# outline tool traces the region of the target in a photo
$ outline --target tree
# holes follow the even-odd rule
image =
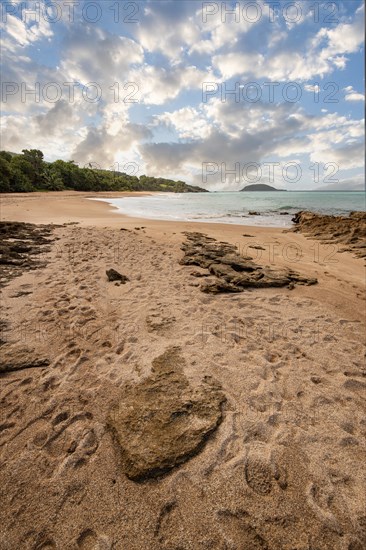
[[[4,156],[0,154],[0,192],[4,192],[3,193],[12,191],[11,190],[11,176],[12,174],[10,164],[4,157]]]
[[[7,161],[8,162],[10,162],[12,158],[12,154],[6,151],[0,151],[0,157]]]
[[[68,162],[62,160],[58,160],[52,163],[45,162],[42,151],[35,149],[24,149],[21,154],[14,154],[4,151],[0,151],[0,192],[24,192],[35,191],[39,189],[59,191],[65,189],[72,189],[78,191],[123,191],[127,190],[134,191],[168,191],[172,192],[205,191],[202,189],[187,185],[183,182],[162,178],[157,178],[144,175],[139,177],[122,172],[93,168],[92,163],[87,167],[81,168],[72,160]]]
[[[44,156],[42,151],[35,149],[28,150],[24,148],[22,151],[24,159],[32,166],[32,170],[31,182],[33,186],[38,187],[44,188],[45,184],[46,184],[44,167],[45,169],[45,164],[43,161]]]

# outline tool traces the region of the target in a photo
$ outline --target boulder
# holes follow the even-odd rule
[[[121,274],[117,271],[112,268],[112,269],[107,270],[106,273],[109,282],[119,281],[120,282],[123,284],[130,280],[125,276]]]
[[[206,442],[222,421],[222,407],[226,399],[218,383],[206,376],[199,385],[193,386],[185,376],[183,370],[185,363],[179,347],[172,347],[153,361],[151,375],[141,382],[124,387],[118,401],[110,412],[107,424],[111,430],[120,453],[120,462],[122,470],[130,480],[141,482],[166,474],[174,468],[182,464],[202,450]]]

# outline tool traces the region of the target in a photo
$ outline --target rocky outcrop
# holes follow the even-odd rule
[[[50,364],[50,360],[45,357],[38,357],[37,353],[35,349],[26,347],[23,344],[9,345],[5,341],[1,347],[0,368],[0,375],[11,372],[29,369],[35,369],[48,367]]]
[[[349,216],[337,216],[323,215],[305,211],[301,211],[296,214],[292,220],[296,224],[292,231],[304,233],[307,236],[325,241],[327,243],[340,244],[339,251],[349,251],[362,258],[366,257],[366,212],[351,212]]]
[[[209,377],[205,377],[199,386],[192,386],[183,373],[184,361],[179,348],[173,347],[153,361],[151,375],[139,384],[125,386],[118,402],[109,414],[108,425],[112,430],[121,456],[122,471],[132,480],[141,482],[165,474],[175,467],[183,463],[200,451],[208,438],[216,429],[222,420],[222,406],[226,399],[218,384]]]
[[[29,223],[5,221],[0,221],[0,287],[5,285],[11,279],[20,275],[26,270],[32,270],[45,265],[44,259],[41,254],[50,250],[50,245],[55,238],[51,235],[56,225],[37,225]]]
[[[180,262],[183,265],[195,265],[208,270],[207,275],[212,275],[216,278],[206,281],[201,287],[202,291],[208,293],[241,292],[248,288],[283,287],[288,285],[291,289],[295,283],[309,285],[317,283],[317,279],[304,277],[289,269],[272,269],[255,264],[250,256],[241,256],[236,252],[236,247],[224,242],[218,242],[214,239],[201,233],[192,233],[186,232],[187,242],[182,245],[182,250],[186,253]]]

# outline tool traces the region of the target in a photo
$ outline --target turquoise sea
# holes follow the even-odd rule
[[[281,227],[292,226],[291,217],[300,210],[308,210],[325,214],[347,214],[355,210],[365,210],[365,192],[308,192],[278,191],[276,192],[232,192],[198,193],[177,194],[165,193],[150,195],[108,199],[92,199],[106,201],[117,208],[122,214],[134,217],[176,221],[188,221]],[[252,215],[248,212],[257,212]]]

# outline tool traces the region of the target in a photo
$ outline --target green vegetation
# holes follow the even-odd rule
[[[184,182],[161,178],[149,177],[144,175],[137,177],[121,172],[97,169],[90,167],[81,168],[72,161],[67,162],[60,160],[50,163],[44,161],[44,155],[40,150],[34,149],[28,150],[24,149],[20,155],[0,150],[0,193],[15,192],[52,191],[72,190],[79,191],[136,191],[185,192],[205,192],[202,188],[188,185]]]
[[[269,185],[265,184],[250,184],[252,185],[248,185],[242,189],[240,190],[243,191],[281,191]],[[284,191],[283,188],[282,191]]]

